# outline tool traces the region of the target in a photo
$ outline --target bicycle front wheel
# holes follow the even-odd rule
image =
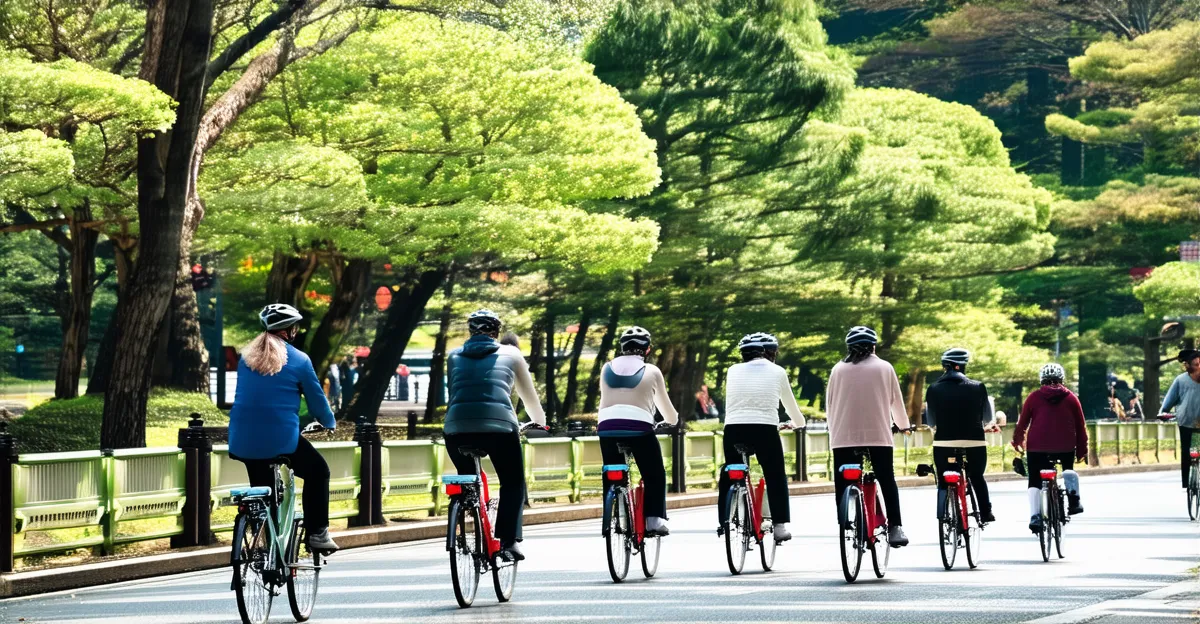
[[[749,529],[751,523],[750,512],[747,500],[747,493],[745,487],[739,483],[731,488],[728,493],[728,500],[729,518],[725,533],[727,561],[730,572],[735,575],[740,574],[744,566],[745,558],[751,536]]]
[[[967,525],[965,533],[965,547],[968,565],[972,569],[976,568],[980,560],[982,540],[982,522],[973,488],[968,484],[967,494],[968,516],[963,523]]]
[[[661,548],[661,536],[654,536],[652,537],[646,537],[641,548],[641,563],[644,574],[646,578],[650,578],[654,576],[658,567]]]
[[[1040,514],[1042,523],[1042,527],[1038,534],[1040,548],[1042,557],[1044,562],[1048,562],[1050,557],[1052,537],[1053,532],[1052,523],[1056,521],[1054,518],[1053,508],[1054,502],[1047,487],[1043,487],[1041,494],[1041,510]]]
[[[1194,521],[1200,518],[1200,467],[1193,463],[1190,474],[1190,484],[1188,490],[1188,510],[1190,519]]]
[[[1060,490],[1056,498],[1055,515],[1053,522],[1053,537],[1057,554],[1059,559],[1065,558],[1064,552],[1063,543],[1064,538],[1063,533],[1064,525],[1067,518],[1065,502],[1064,503],[1065,493]]]
[[[888,531],[889,527],[886,522],[882,522],[875,528],[875,538],[870,545],[874,572],[877,578],[883,578],[888,570],[891,549],[888,539]],[[877,485],[876,490],[876,518],[886,518],[885,505],[881,489]]]
[[[466,608],[471,606],[478,590],[481,571],[479,560],[483,555],[485,547],[481,534],[481,523],[479,519],[479,507],[472,505],[467,505],[460,499],[452,501],[449,513],[450,552],[449,556],[453,588],[456,600],[461,608]]]
[[[269,565],[274,554],[270,548],[270,541],[264,517],[239,515],[235,523],[231,561],[233,572],[233,582],[239,614],[244,624],[262,624],[268,620],[275,592],[273,584],[267,577]]]
[[[956,559],[960,525],[958,520],[959,512],[959,503],[955,491],[947,487],[945,491],[945,498],[939,521],[939,542],[941,559],[946,570],[952,569]]]
[[[627,504],[627,497],[623,488],[615,487],[610,490],[611,500],[609,511],[609,524],[606,537],[608,566],[612,580],[617,583],[622,582],[627,575],[631,557],[631,547],[629,539],[632,525],[630,511]]]
[[[507,602],[511,599],[515,586],[515,581],[517,574],[518,562],[514,561],[510,563],[499,561],[493,566],[493,582],[496,595],[499,602]]]
[[[771,571],[775,562],[776,551],[778,544],[775,540],[773,533],[773,527],[768,523],[764,523],[763,532],[763,536],[759,546],[761,562],[764,571]]]
[[[847,582],[851,583],[855,581],[859,573],[863,553],[862,548],[862,543],[865,539],[864,514],[861,502],[861,494],[857,487],[851,486],[844,491],[841,500],[840,529],[840,537],[839,541],[841,560],[844,576]]]
[[[287,578],[287,588],[289,603],[294,619],[298,622],[305,622],[310,618],[315,605],[318,590],[321,561],[319,553],[310,552],[307,542],[307,531],[302,520],[296,520],[289,540],[287,562],[290,569]]]

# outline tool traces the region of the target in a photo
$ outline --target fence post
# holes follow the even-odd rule
[[[117,530],[115,518],[114,502],[115,482],[115,462],[113,458],[114,450],[106,448],[101,450],[102,477],[104,484],[103,500],[105,509],[101,522],[101,527],[103,538],[103,542],[99,548],[102,555],[111,555],[115,553],[114,542]]]
[[[803,429],[794,429],[796,454],[795,473],[795,479],[802,482],[808,482],[807,453],[807,432]]]
[[[185,501],[182,510],[182,534],[171,539],[171,547],[180,547],[210,545],[215,541],[211,528],[212,497],[211,492],[211,463],[212,441],[204,429],[204,422],[199,413],[193,413],[187,427],[178,431],[178,445],[184,454],[185,463],[184,478]]]
[[[1085,428],[1090,429],[1089,444],[1089,464],[1094,467],[1100,467],[1099,454],[1099,442],[1098,437],[1100,430],[1099,425],[1095,423],[1091,425],[1085,425]]]
[[[15,531],[13,476],[13,470],[17,460],[16,442],[12,435],[7,432],[7,423],[0,420],[0,525],[4,526],[4,533],[0,535],[0,572],[12,572],[14,567]]]
[[[407,427],[406,438],[409,440],[413,440],[417,439],[417,412],[413,411],[409,411],[407,414]]]
[[[355,425],[354,440],[358,442],[361,449],[360,460],[360,492],[358,500],[359,514],[349,520],[350,526],[371,526],[385,523],[383,516],[381,491],[382,481],[382,470],[381,461],[382,443],[378,427],[374,423],[360,422]]]
[[[1122,464],[1121,450],[1122,440],[1122,436],[1121,432],[1122,428],[1119,424],[1114,424],[1116,442],[1117,464],[1120,465]]]

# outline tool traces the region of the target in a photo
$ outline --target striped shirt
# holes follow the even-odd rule
[[[780,421],[778,412],[781,402],[789,417],[799,426],[805,426],[805,421],[794,396],[786,370],[763,357],[731,366],[727,372],[725,425],[744,424],[758,424],[777,425]]]

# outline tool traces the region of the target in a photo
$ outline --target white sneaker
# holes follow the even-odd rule
[[[646,530],[647,534],[654,535],[664,536],[669,534],[669,529],[665,519],[657,517],[647,517],[646,522]]]
[[[781,523],[773,526],[773,532],[774,540],[778,543],[790,540],[792,536],[787,527],[787,523]]]

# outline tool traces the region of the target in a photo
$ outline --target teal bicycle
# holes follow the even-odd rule
[[[231,556],[232,584],[242,622],[246,624],[263,624],[269,617],[274,598],[286,590],[292,614],[297,622],[308,621],[316,602],[320,572],[324,562],[324,554],[310,551],[302,513],[296,511],[295,478],[286,457],[276,457],[271,463],[275,476],[275,487],[235,488],[231,493],[238,510],[234,528]],[[310,427],[304,433],[321,431]]]

